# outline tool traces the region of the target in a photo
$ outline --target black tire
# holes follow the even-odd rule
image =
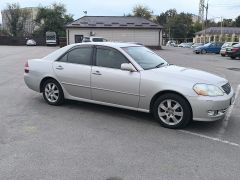
[[[235,59],[237,57],[233,56],[230,56],[231,59]]]
[[[203,49],[202,51],[201,49],[201,54],[206,54],[207,52],[207,51]]]
[[[191,108],[187,100],[181,96],[173,93],[169,93],[162,95],[155,100],[153,107],[153,112],[155,119],[159,122],[161,126],[168,128],[174,129],[183,128],[187,125],[189,124],[189,123],[192,119],[192,113]],[[172,107],[172,110],[171,110],[173,114],[170,115],[170,110],[166,110],[162,109],[162,105],[167,105],[169,100],[171,100],[170,106]],[[175,105],[177,105],[177,103],[181,106],[176,109],[175,110]],[[174,115],[176,113],[180,114],[182,111],[182,116]],[[168,118],[168,124],[166,121],[165,123],[165,119]],[[176,118],[174,119],[178,121],[176,122],[175,123],[173,118]],[[161,115],[163,114],[169,114],[167,115]],[[172,121],[174,122],[169,122]],[[161,105],[161,109],[160,107]]]
[[[225,54],[221,54],[222,57],[225,57]]]
[[[61,86],[56,80],[52,79],[49,79],[45,81],[43,85],[43,97],[44,99],[48,104],[57,106],[63,104],[64,100],[64,94]],[[47,92],[47,90],[49,86],[50,84],[50,87],[54,87],[54,89],[52,89],[52,92]],[[47,94],[51,93],[49,94],[52,94],[47,97]],[[56,99],[54,96],[54,95],[57,97]],[[50,100],[51,98],[52,96],[52,101]]]
[[[198,52],[196,52],[196,54],[201,54]]]

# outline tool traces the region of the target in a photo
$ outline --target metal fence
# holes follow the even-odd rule
[[[18,37],[4,36],[0,36],[0,45],[12,45],[17,46],[26,45],[26,43],[28,39],[29,38],[23,37]],[[36,41],[37,45],[41,46],[45,46],[46,45],[46,41],[45,37],[33,37],[35,38],[31,38],[29,39],[34,39]]]

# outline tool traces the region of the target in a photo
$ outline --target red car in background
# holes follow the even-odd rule
[[[240,57],[240,43],[237,44],[232,47],[227,48],[226,51],[227,55],[230,57],[232,58],[230,59],[234,59],[238,57],[239,59]]]

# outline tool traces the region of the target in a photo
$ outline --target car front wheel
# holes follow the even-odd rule
[[[161,96],[155,101],[153,109],[154,116],[159,122],[163,127],[175,129],[178,128],[182,128],[184,127],[191,121],[192,117],[191,108],[189,104],[184,98],[179,95],[171,93],[168,93]]]
[[[206,50],[202,49],[204,50],[201,50],[201,54],[206,54],[207,53]]]
[[[62,104],[64,100],[64,96],[63,91],[60,85],[56,80],[50,79],[46,81],[43,86],[43,97],[46,102],[51,105],[60,105]]]

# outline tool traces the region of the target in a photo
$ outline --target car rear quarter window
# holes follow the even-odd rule
[[[92,53],[93,49],[90,47],[80,47],[82,48],[78,48],[74,49],[68,53],[68,55],[67,62],[70,63],[78,64],[89,65],[91,64]]]
[[[96,57],[96,65],[98,66],[112,68],[120,69],[122,63],[129,63],[129,62],[125,56],[123,54],[116,50],[111,48],[97,48]]]

